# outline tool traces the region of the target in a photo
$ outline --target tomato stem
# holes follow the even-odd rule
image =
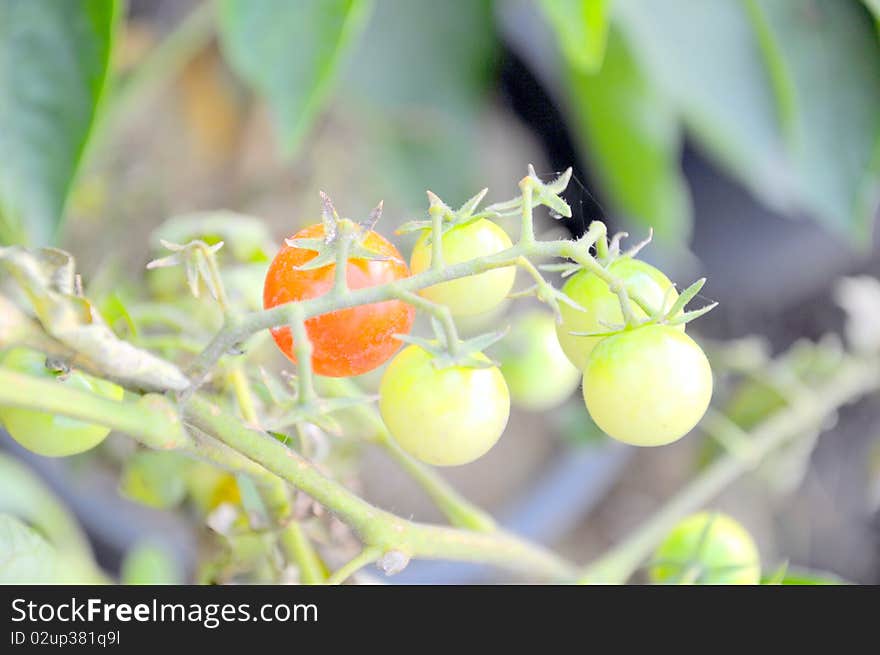
[[[326,581],[328,585],[338,585],[344,582],[355,573],[364,567],[377,561],[382,556],[382,549],[373,547],[366,547],[360,553],[345,564],[328,577]]]

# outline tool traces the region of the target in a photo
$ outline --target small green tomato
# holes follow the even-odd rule
[[[580,311],[564,303],[560,303],[563,322],[555,327],[560,345],[570,360],[579,370],[583,370],[590,353],[602,337],[574,336],[572,332],[600,333],[608,331],[608,325],[621,325],[624,321],[617,295],[610,291],[606,282],[592,273],[583,270],[570,277],[561,290],[586,311]],[[678,296],[670,280],[658,269],[640,260],[627,257],[614,261],[609,267],[609,272],[621,280],[629,292],[636,294],[652,307],[659,307],[666,301],[665,308],[669,309],[674,303]],[[644,318],[647,314],[633,301],[632,308],[637,317]],[[684,332],[684,325],[676,327]]]
[[[507,383],[514,404],[533,411],[543,411],[556,407],[566,400],[578,386],[581,374],[570,362],[561,348],[556,336],[556,321],[552,314],[541,311],[532,311],[519,318],[514,324],[510,332],[499,344],[499,358],[501,362],[501,371]]]
[[[489,311],[504,300],[513,287],[516,270],[512,266],[487,271],[474,275],[445,282],[423,289],[419,293],[429,300],[447,306],[454,316],[470,316]],[[449,265],[491,255],[511,247],[512,243],[506,232],[496,224],[486,219],[480,219],[470,223],[454,227],[443,235],[441,243],[444,264]],[[432,248],[429,242],[430,231],[426,231],[416,243],[411,258],[411,270],[414,275],[429,269],[432,257]]]
[[[584,371],[583,393],[587,409],[595,422],[606,434],[625,443],[641,446],[659,446],[674,442],[689,432],[704,415],[712,395],[713,383],[711,367],[703,351],[691,338],[676,328],[664,325],[649,325],[625,331],[601,340],[591,353]]]
[[[59,457],[82,453],[95,447],[105,439],[111,430],[107,427],[41,411],[17,407],[0,407],[0,420],[13,438],[24,447],[33,452],[47,457]],[[45,367],[45,356],[38,352],[23,348],[13,348],[6,353],[0,361],[3,367],[19,372],[50,379],[60,384],[96,394],[114,400],[122,400],[123,389],[114,384],[78,371],[72,371],[61,378]]]
[[[760,580],[760,558],[758,550],[751,536],[738,522],[726,515],[715,512],[700,512],[683,520],[674,527],[655,552],[649,574],[650,579],[655,583],[727,585],[736,584],[758,584]]]
[[[506,427],[510,406],[509,392],[503,376],[497,367],[478,368],[459,366],[436,368],[432,355],[420,346],[410,345],[395,356],[384,373],[379,390],[379,406],[382,417],[391,435],[404,450],[421,461],[438,466],[455,466],[471,462],[488,452],[498,440]]]

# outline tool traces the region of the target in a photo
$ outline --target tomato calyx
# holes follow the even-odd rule
[[[406,343],[416,345],[431,354],[433,367],[441,369],[457,366],[472,368],[489,368],[498,366],[497,362],[485,356],[483,351],[504,338],[509,331],[509,327],[500,331],[485,333],[466,340],[459,340],[451,345],[439,322],[432,318],[432,324],[434,324],[435,338],[429,339],[408,335],[397,335],[397,338]]]
[[[464,203],[458,210],[454,210],[431,191],[427,191],[429,202],[428,219],[408,221],[396,230],[397,235],[420,231],[431,231],[428,237],[429,243],[436,226],[434,218],[439,218],[441,235],[454,228],[472,223],[482,219],[490,220],[522,214],[523,208],[523,194],[507,201],[492,204],[477,212],[477,208],[488,192],[488,188],[484,188]],[[572,169],[568,168],[551,182],[545,183],[537,175],[533,166],[529,164],[527,176],[518,183],[521,189],[529,189],[532,209],[538,206],[546,206],[554,218],[571,217],[571,208],[560,196],[567,186],[572,174]]]
[[[467,225],[482,219],[490,219],[499,217],[497,213],[488,208],[480,212],[475,213],[477,207],[488,192],[488,188],[484,188],[464,203],[458,210],[454,210],[450,207],[431,191],[427,191],[429,202],[429,207],[428,211],[429,219],[425,220],[415,220],[405,223],[396,230],[397,235],[425,230],[432,231],[434,227],[434,219],[439,218],[442,235],[456,227]],[[429,243],[434,234],[429,234],[427,243]]]
[[[150,261],[145,268],[149,270],[180,265],[184,267],[187,283],[193,297],[198,298],[200,294],[200,285],[204,284],[214,299],[219,301],[224,296],[218,276],[213,273],[212,262],[224,244],[222,240],[211,245],[199,239],[193,240],[183,244],[176,243],[160,238],[161,245],[173,254]]]
[[[317,255],[294,269],[299,270],[313,270],[351,259],[378,261],[388,261],[392,258],[369,248],[365,244],[366,237],[372,232],[382,213],[383,200],[372,210],[366,220],[357,222],[347,218],[341,218],[328,195],[321,190],[322,208],[322,221],[324,228],[324,238],[306,238],[286,239],[285,243],[291,247],[313,251]]]
[[[315,396],[307,400],[299,394],[299,377],[289,373],[282,373],[279,379],[261,367],[260,375],[262,386],[271,401],[273,412],[262,420],[262,425],[270,434],[286,445],[291,439],[284,431],[294,425],[309,424],[332,436],[341,436],[343,431],[340,424],[333,415],[333,413],[361,405],[370,405],[378,400],[377,394],[353,393],[346,395]]]
[[[573,331],[569,333],[574,336],[595,337],[608,337],[627,330],[637,329],[644,326],[657,324],[674,326],[683,325],[706,314],[717,306],[718,302],[713,302],[694,310],[684,311],[684,307],[699,293],[706,281],[706,278],[700,278],[681,293],[667,311],[662,308],[668,304],[666,298],[659,309],[654,311],[642,320],[630,325],[607,324],[608,331],[581,332]]]

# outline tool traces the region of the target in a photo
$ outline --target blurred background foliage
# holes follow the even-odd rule
[[[530,160],[546,176],[573,164],[577,174],[568,196],[575,216],[564,222],[545,221],[542,228],[579,234],[595,217],[640,236],[653,228],[656,241],[645,255],[661,261],[675,280],[707,274],[706,295],[723,303],[699,328],[719,340],[758,331],[777,349],[840,327],[840,314],[830,302],[830,280],[849,272],[879,273],[874,228],[880,202],[880,2],[874,0],[299,0],[4,0],[0,10],[0,243],[58,244],[75,252],[89,290],[112,325],[128,338],[146,320],[176,320],[178,311],[205,324],[205,338],[218,318],[194,302],[128,309],[159,237],[181,242],[197,234],[225,241],[227,286],[257,309],[263,272],[276,242],[319,216],[318,188],[328,190],[343,214],[359,218],[384,197],[383,233],[425,212],[427,188],[455,207],[485,185],[492,201],[508,197]],[[444,475],[481,505],[511,510],[501,519],[528,536],[564,535],[562,514],[585,511],[587,501],[563,501],[565,493],[602,494],[617,480],[610,497],[564,545],[581,561],[625,532],[720,448],[677,445],[661,453],[639,453],[625,470],[617,450],[593,458],[568,453],[540,494],[518,495],[561,446],[533,435],[553,432],[578,445],[605,443],[576,402],[547,417],[524,413],[489,457]],[[879,561],[863,546],[877,543],[864,526],[864,487],[880,489],[880,456],[863,456],[880,431],[873,413],[864,412],[843,422],[837,446],[820,447],[813,438],[790,472],[769,466],[764,477],[801,490],[782,529],[773,530],[773,501],[742,487],[722,501],[753,515],[746,523],[760,534],[761,546],[860,580],[875,580]],[[178,485],[182,463],[114,444],[110,459],[125,465],[122,479],[95,476],[71,498],[79,517],[125,516],[152,526],[151,533],[122,534],[121,521],[88,524],[92,539],[129,552],[121,572],[126,580],[180,578],[164,551],[145,537],[180,533],[180,522],[112,505],[117,492],[151,508],[175,507],[188,492]],[[70,543],[76,562],[88,562],[86,538],[47,490],[19,472],[0,475],[0,509],[24,518],[52,543]],[[368,451],[362,469],[367,497],[404,514],[437,518],[416,501],[417,491]],[[782,402],[763,386],[753,383],[732,396],[729,411],[746,428]],[[160,268],[146,276],[150,291],[162,301],[184,286],[178,272]],[[6,521],[0,532],[28,548],[43,548],[38,539]],[[178,556],[195,548],[186,540],[173,543]]]
[[[420,208],[425,187],[458,201],[476,189],[481,130],[499,73],[499,14],[524,15],[519,24],[529,38],[552,48],[545,81],[559,92],[559,103],[577,138],[579,163],[595,177],[597,193],[631,228],[653,228],[660,241],[673,249],[687,244],[694,219],[688,184],[680,168],[684,135],[765,204],[790,215],[805,214],[841,238],[863,247],[869,242],[880,189],[880,50],[872,0],[715,0],[707,2],[632,0],[461,0],[439,3],[398,0],[227,0],[189,4],[191,15],[164,22],[165,33],[144,36],[137,14],[150,3],[131,3],[131,21],[121,19],[126,9],[115,0],[65,2],[12,0],[0,8],[0,146],[5,157],[0,170],[0,210],[3,241],[51,242],[65,213],[66,202],[88,151],[89,137],[113,128],[122,107],[143,104],[142,88],[154,88],[197,62],[215,30],[230,91],[225,99],[202,80],[189,92],[207,106],[225,102],[233,107],[192,108],[195,123],[218,121],[216,140],[229,139],[236,119],[205,114],[252,112],[255,99],[267,105],[273,123],[276,156],[289,163],[321,158],[312,135],[323,128],[356,134],[347,151],[349,184],[404,202],[406,212]],[[136,63],[121,61],[134,50],[139,36],[157,43]]]

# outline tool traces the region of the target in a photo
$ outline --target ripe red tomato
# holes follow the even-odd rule
[[[345,377],[363,374],[376,368],[389,359],[403,344],[393,335],[409,333],[416,313],[412,306],[397,299],[339,310],[310,318],[304,323],[312,346],[312,364],[315,374],[333,377]],[[316,256],[314,251],[284,245],[274,258],[267,272],[264,286],[263,303],[267,309],[284,303],[318,297],[332,290],[336,267],[332,264],[312,270],[295,270]],[[368,232],[364,242],[365,248],[391,258],[387,260],[348,259],[346,278],[349,289],[355,290],[394,281],[409,276],[408,267],[396,247],[376,232]],[[270,330],[277,345],[291,361],[296,362],[290,328],[285,326]],[[323,237],[323,224],[314,224],[295,234],[291,239]]]

